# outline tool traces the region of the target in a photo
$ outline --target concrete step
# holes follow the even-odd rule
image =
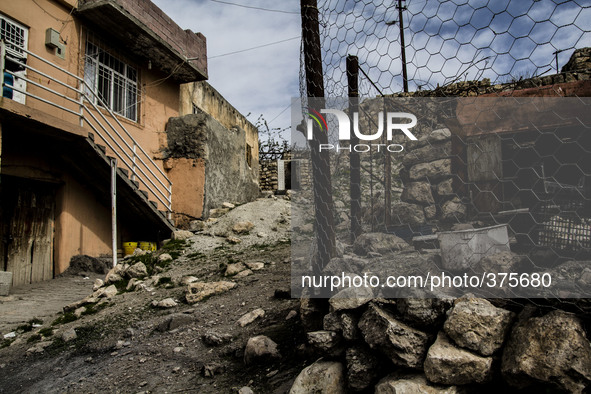
[[[106,147],[102,145],[96,144],[96,147],[102,151],[104,155],[105,153],[106,155]]]
[[[148,197],[148,192],[144,190],[141,190],[140,188],[139,192],[140,192],[144,195],[147,200]]]
[[[118,169],[123,173],[125,177],[129,178],[129,171],[128,169],[120,168]]]

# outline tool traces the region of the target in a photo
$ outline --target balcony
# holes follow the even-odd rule
[[[11,124],[24,126],[24,118],[33,123],[37,133],[53,138],[53,144],[65,137],[73,144],[70,150],[61,154],[64,156],[81,157],[71,165],[71,169],[80,173],[84,172],[83,166],[89,167],[90,185],[100,189],[99,174],[109,175],[102,167],[112,159],[116,159],[119,182],[123,187],[124,199],[138,215],[154,218],[163,223],[165,228],[172,229],[172,225],[169,221],[172,210],[172,184],[168,177],[147,152],[137,142],[119,119],[87,84],[82,78],[30,51],[22,49],[27,55],[27,61],[11,56],[6,50],[3,42],[0,42],[0,81],[5,97],[17,93],[27,97],[27,106],[5,98],[0,100],[0,109],[4,109]],[[5,68],[7,58],[27,71],[25,76]],[[12,82],[17,79],[26,82],[26,88],[19,87]],[[52,83],[39,83],[40,77],[46,79]],[[60,145],[60,150],[66,149]],[[104,191],[96,189],[100,193]]]
[[[80,0],[78,4],[77,15],[96,31],[100,33],[112,42],[118,42],[127,50],[166,73],[171,74],[171,78],[180,83],[192,82],[207,79],[207,62],[206,39],[201,33],[194,33],[190,30],[183,30],[154,4],[148,0]]]

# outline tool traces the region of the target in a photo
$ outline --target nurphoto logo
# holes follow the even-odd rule
[[[415,115],[405,112],[378,112],[377,130],[375,133],[367,134],[362,133],[359,127],[359,112],[353,112],[353,134],[361,141],[376,141],[382,138],[384,131],[384,123],[387,141],[392,141],[395,132],[400,131],[410,140],[417,140],[416,136],[409,130],[417,124],[417,119]],[[338,141],[351,141],[351,121],[348,115],[343,111],[335,109],[320,109],[320,112],[313,109],[309,109],[307,123],[307,139],[312,141],[313,135],[314,121],[318,126],[320,131],[328,132],[328,124],[322,114],[330,114],[335,116],[338,123]],[[338,151],[345,150],[359,152],[367,152],[375,148],[378,152],[383,149],[394,153],[403,151],[404,147],[400,144],[391,144],[377,143],[373,144],[365,143],[342,146],[338,143],[334,144],[328,143],[319,145],[319,151],[333,150]],[[384,114],[386,117],[386,123],[384,120]],[[404,122],[404,120],[410,120],[410,122]]]

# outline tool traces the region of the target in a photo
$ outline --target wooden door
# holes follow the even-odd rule
[[[4,260],[4,270],[13,273],[13,286],[41,281],[53,278],[53,253],[55,190],[53,185],[19,178],[2,178],[2,256]]]

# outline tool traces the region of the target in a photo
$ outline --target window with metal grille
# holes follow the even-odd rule
[[[134,121],[138,121],[138,74],[137,69],[109,53],[99,46],[91,41],[87,41],[86,49],[84,74],[86,97],[96,103],[106,106],[116,113],[124,117]]]
[[[26,53],[22,50],[27,48],[28,34],[28,29],[16,22],[3,15],[0,15],[0,39],[5,42],[7,51],[12,55],[21,58],[26,58]]]

